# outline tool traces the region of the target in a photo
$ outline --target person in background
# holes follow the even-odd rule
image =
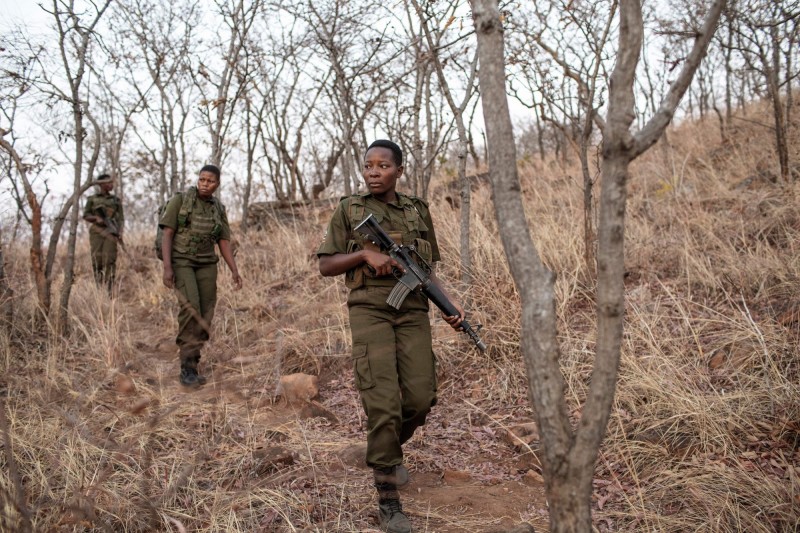
[[[121,200],[111,192],[114,187],[114,181],[110,175],[102,174],[96,180],[98,192],[89,197],[84,208],[83,219],[89,223],[91,260],[94,277],[97,283],[106,287],[110,295],[113,291],[116,274],[117,247],[122,241],[124,218]]]
[[[423,200],[397,192],[396,185],[403,172],[403,154],[399,146],[390,140],[377,140],[371,144],[365,154],[362,173],[368,191],[342,199],[335,211],[317,253],[322,276],[345,275],[345,284],[350,290],[347,301],[352,339],[352,359],[355,380],[367,418],[367,443],[366,462],[373,470],[374,484],[377,490],[381,529],[393,533],[409,533],[412,529],[411,522],[403,511],[397,489],[408,482],[408,471],[403,464],[402,446],[425,421],[436,401],[436,366],[432,346],[428,298],[417,290],[409,294],[398,311],[385,302],[397,281],[391,272],[400,265],[353,229],[371,213],[395,242],[414,246],[429,266],[441,259],[428,206]],[[465,313],[460,305],[455,303],[459,316],[443,317],[454,329],[458,329]],[[434,272],[429,272],[430,278],[443,290]]]
[[[206,379],[198,370],[202,347],[208,339],[217,298],[217,264],[219,260],[215,248],[215,243],[232,273],[235,291],[243,286],[230,244],[231,233],[224,206],[214,195],[220,184],[220,169],[213,165],[204,165],[199,172],[197,185],[180,194],[176,194],[167,204],[159,222],[163,232],[162,248],[163,262],[163,285],[176,291],[179,302],[177,343],[180,357],[180,384],[192,387],[205,384]]]

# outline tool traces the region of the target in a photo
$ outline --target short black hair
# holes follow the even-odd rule
[[[107,173],[103,173],[98,176],[96,180],[99,183],[107,182],[112,181],[112,177],[111,175]]]
[[[367,151],[375,147],[382,147],[390,149],[392,151],[394,160],[398,166],[402,166],[403,162],[403,153],[401,148],[397,144],[390,140],[384,139],[378,139],[368,146]]]
[[[209,172],[215,175],[218,181],[220,180],[221,172],[219,168],[215,165],[209,164],[205,164],[200,170],[198,174],[204,172]]]

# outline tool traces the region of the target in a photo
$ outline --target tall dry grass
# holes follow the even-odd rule
[[[0,392],[5,420],[0,419],[0,531],[364,531],[374,527],[374,502],[367,471],[349,464],[343,452],[363,442],[363,414],[349,375],[349,336],[343,283],[319,277],[314,254],[330,212],[310,209],[240,239],[237,257],[246,287],[234,293],[225,267],[220,269],[220,294],[212,339],[203,354],[203,370],[214,378],[202,390],[189,394],[178,386],[174,339],[176,302],[160,281],[159,265],[150,252],[151,235],[129,236],[128,253],[120,258],[119,295],[112,300],[92,283],[85,247],[71,306],[70,337],[57,338],[36,317],[23,243],[8,248],[10,282],[17,295],[14,331],[0,339]],[[619,382],[608,433],[598,461],[593,501],[597,531],[796,531],[800,518],[800,392],[797,354],[800,319],[799,215],[796,185],[782,187],[754,179],[748,188],[735,188],[744,178],[770,174],[770,138],[750,123],[741,121],[723,146],[715,123],[684,124],[669,134],[670,145],[657,145],[634,167],[630,183],[626,243],[626,322]],[[504,258],[488,189],[478,189],[472,202],[473,284],[467,296],[489,350],[483,355],[436,317],[433,325],[442,399],[424,429],[407,445],[407,461],[417,473],[467,469],[479,483],[518,478],[537,461],[499,438],[505,428],[532,419],[520,350],[519,300]],[[595,334],[594,287],[583,263],[582,210],[578,168],[526,161],[521,167],[527,214],[544,261],[555,273],[563,372],[570,411],[577,421],[591,377]],[[322,405],[336,417],[304,416],[276,402],[278,377],[297,371],[322,376]],[[483,531],[498,525],[488,518],[434,508],[412,498],[406,503],[420,531]],[[435,190],[431,201],[443,257],[441,276],[458,288],[458,214]],[[263,457],[274,446],[290,453],[277,467]],[[521,517],[543,530],[546,518],[534,510]]]

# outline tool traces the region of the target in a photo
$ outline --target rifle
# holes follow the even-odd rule
[[[105,208],[101,207],[94,208],[94,213],[102,219],[104,226],[103,233],[109,235],[113,237],[122,244],[122,240],[120,236],[120,231],[118,226],[116,222],[113,218],[109,218],[106,213]]]
[[[371,213],[366,219],[356,226],[354,230],[364,235],[382,250],[387,251],[391,258],[403,267],[405,274],[395,268],[393,273],[399,281],[393,288],[386,302],[397,310],[410,292],[418,289],[442,311],[448,316],[458,316],[459,312],[452,303],[430,277],[412,258],[411,254],[414,253],[418,259],[430,269],[430,267],[419,254],[414,246],[398,245],[383,229]],[[464,318],[459,325],[481,351],[485,351],[487,347],[479,337],[478,333],[482,327],[479,323],[472,327]]]

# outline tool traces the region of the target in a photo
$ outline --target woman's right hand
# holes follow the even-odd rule
[[[174,272],[171,266],[165,265],[163,269],[162,282],[167,288],[172,289],[175,287],[175,279]]]
[[[364,260],[374,271],[376,277],[384,277],[392,274],[394,268],[396,268],[402,271],[402,267],[393,259],[388,255],[372,250],[363,250],[364,256]]]

